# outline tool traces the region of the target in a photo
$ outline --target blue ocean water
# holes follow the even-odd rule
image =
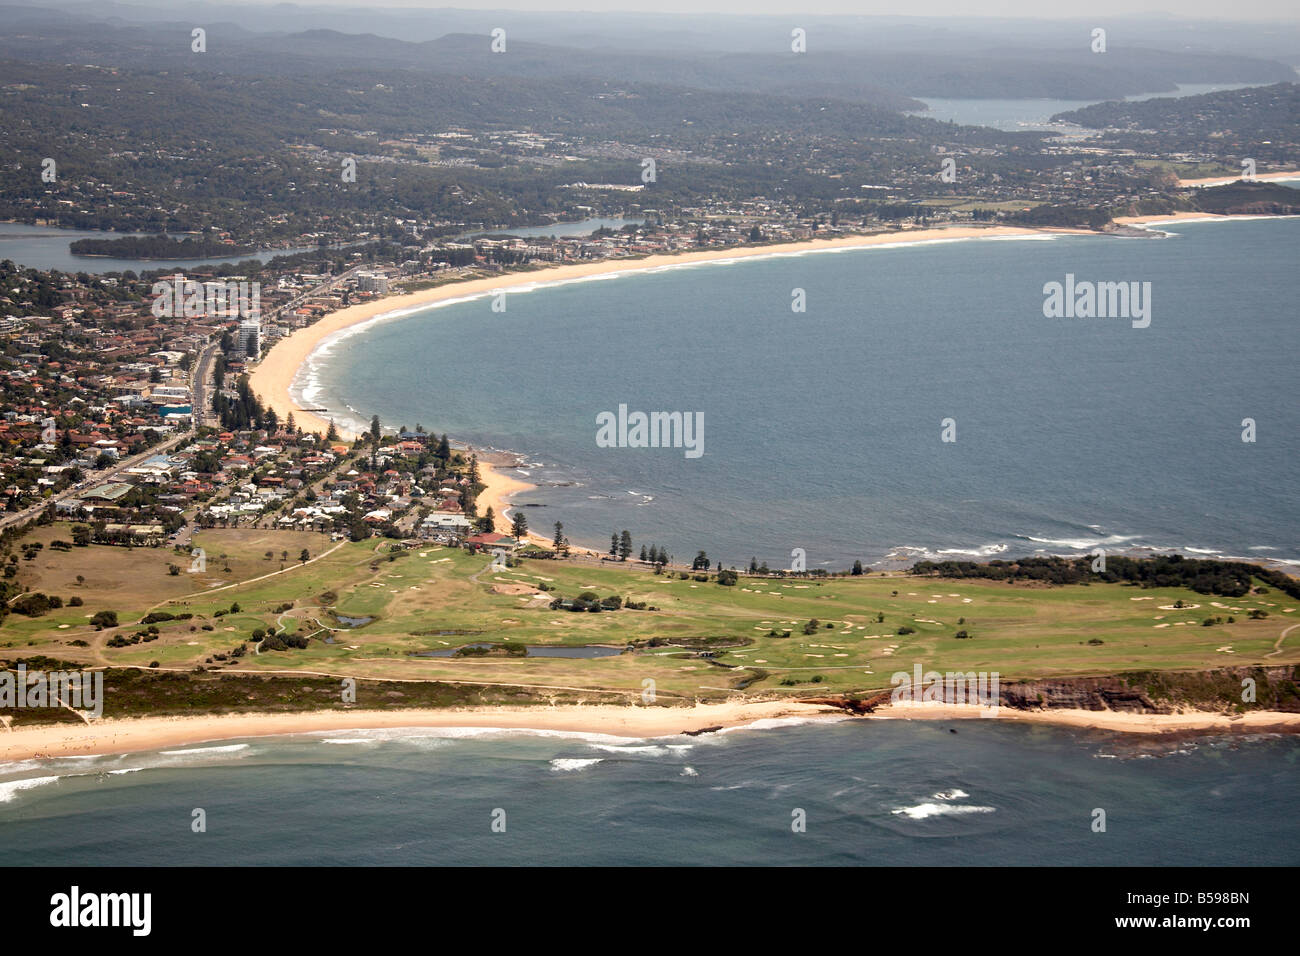
[[[731,565],[762,560],[784,568],[794,547],[805,548],[809,566],[845,567],[853,560],[1166,548],[1254,559],[1300,560],[1300,511],[1294,464],[1300,457],[1294,264],[1300,218],[1171,223],[1163,240],[1086,235],[938,242],[684,266],[510,293],[505,312],[493,312],[487,297],[422,310],[351,331],[327,346],[303,372],[308,400],[327,405],[339,420],[426,427],[483,447],[511,449],[532,458],[524,477],[540,486],[518,497],[533,527],[547,530],[558,519],[574,542],[603,548],[611,530],[630,529],[635,543],[656,542],[680,559],[701,549]],[[1064,282],[1068,273],[1080,280],[1150,282],[1152,313],[1147,329],[1123,319],[1044,318],[1044,283]],[[598,448],[597,414],[628,410],[703,412],[704,455],[691,459],[680,449]],[[792,313],[792,289],[806,292],[807,312]],[[942,442],[942,422],[955,420],[956,442]],[[1246,418],[1256,422],[1256,442],[1241,440]]]
[[[200,745],[160,753],[37,762],[0,768],[0,865],[128,865],[587,864],[626,865],[829,864],[914,865],[1294,865],[1300,862],[1300,819],[1292,812],[1300,792],[1300,741],[1294,737],[1202,738],[1178,742],[1119,739],[1107,734],[989,721],[858,721],[648,739],[431,730],[360,731]],[[206,833],[192,832],[195,808],[205,811]],[[1105,810],[1105,832],[1093,832],[1097,809]],[[794,832],[800,810],[806,829]]]

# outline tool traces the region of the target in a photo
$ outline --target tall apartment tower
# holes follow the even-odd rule
[[[250,360],[260,359],[260,352],[262,336],[260,313],[255,313],[251,316],[241,320],[238,331],[238,346]]]

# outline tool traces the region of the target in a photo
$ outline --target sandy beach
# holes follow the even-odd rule
[[[673,265],[873,246],[898,243],[1071,232],[1076,230],[997,226],[958,226],[954,227],[909,229],[866,236],[849,236],[761,246],[697,251],[567,265],[455,282],[405,295],[396,295],[338,310],[276,342],[249,375],[252,391],[283,420],[292,412],[298,427],[324,434],[331,423],[322,415],[302,409],[290,394],[290,387],[303,364],[324,341],[347,328],[391,314],[450,300],[538,284],[573,280],[602,275],[643,272]],[[511,496],[534,487],[501,468],[502,463],[480,455],[481,473],[485,488],[478,501],[480,515],[490,506],[499,520],[506,514]],[[338,433],[348,439],[356,435],[336,422]],[[529,534],[541,543],[545,536]],[[498,524],[498,531],[508,531],[504,524]]]
[[[1240,174],[1226,177],[1212,177],[1196,179],[1180,179],[1177,184],[1181,187],[1216,186],[1238,182],[1241,178]],[[1283,171],[1279,172],[1260,173],[1255,176],[1255,181],[1263,182],[1268,181],[1283,181],[1300,179],[1300,171]]]
[[[819,705],[772,701],[699,704],[690,707],[585,705],[378,711],[352,710],[320,711],[286,714],[249,714],[107,719],[88,724],[52,724],[0,733],[0,764],[39,757],[124,753],[238,738],[363,729],[399,728],[462,727],[599,733],[632,738],[666,736],[721,727],[740,727],[759,720],[844,717],[841,711]]]
[[[1110,711],[1067,710],[1027,711],[999,708],[996,717],[982,717],[980,707],[927,704],[883,706],[864,718],[850,717],[837,708],[795,701],[738,701],[682,707],[582,705],[382,711],[319,711],[289,714],[251,714],[107,719],[85,724],[50,724],[0,733],[0,764],[37,758],[129,753],[242,738],[373,729],[410,728],[483,728],[605,734],[629,738],[659,737],[756,725],[760,721],[803,720],[923,720],[952,722],[1005,720],[1148,736],[1166,734],[1300,733],[1300,713],[1256,712],[1237,717],[1207,712],[1155,715]]]

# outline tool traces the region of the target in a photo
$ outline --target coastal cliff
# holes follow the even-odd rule
[[[1300,714],[1300,666],[1228,668],[1202,672],[1135,672],[1103,677],[1061,678],[1002,682],[999,691],[999,705],[1020,711],[1077,710],[1160,715],[1193,712],[1235,714],[1258,710]],[[855,714],[867,714],[891,702],[890,690],[869,696],[800,698],[800,702],[833,706]],[[1253,690],[1253,700],[1242,701],[1248,690]]]

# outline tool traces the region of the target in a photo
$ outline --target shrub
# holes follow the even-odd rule
[[[957,639],[968,639],[970,636],[965,629],[960,629],[962,630],[958,630],[954,636]]]
[[[897,629],[896,634],[902,636],[916,633],[915,629],[907,625],[902,625]]]
[[[69,599],[68,604],[71,607],[81,607],[84,603],[83,599],[79,596],[74,596]]]
[[[115,611],[105,610],[96,613],[91,619],[90,623],[98,629],[110,628],[118,626],[118,619]]]
[[[42,616],[52,607],[49,597],[39,591],[20,596],[10,605],[10,609],[20,614],[32,617]]]

